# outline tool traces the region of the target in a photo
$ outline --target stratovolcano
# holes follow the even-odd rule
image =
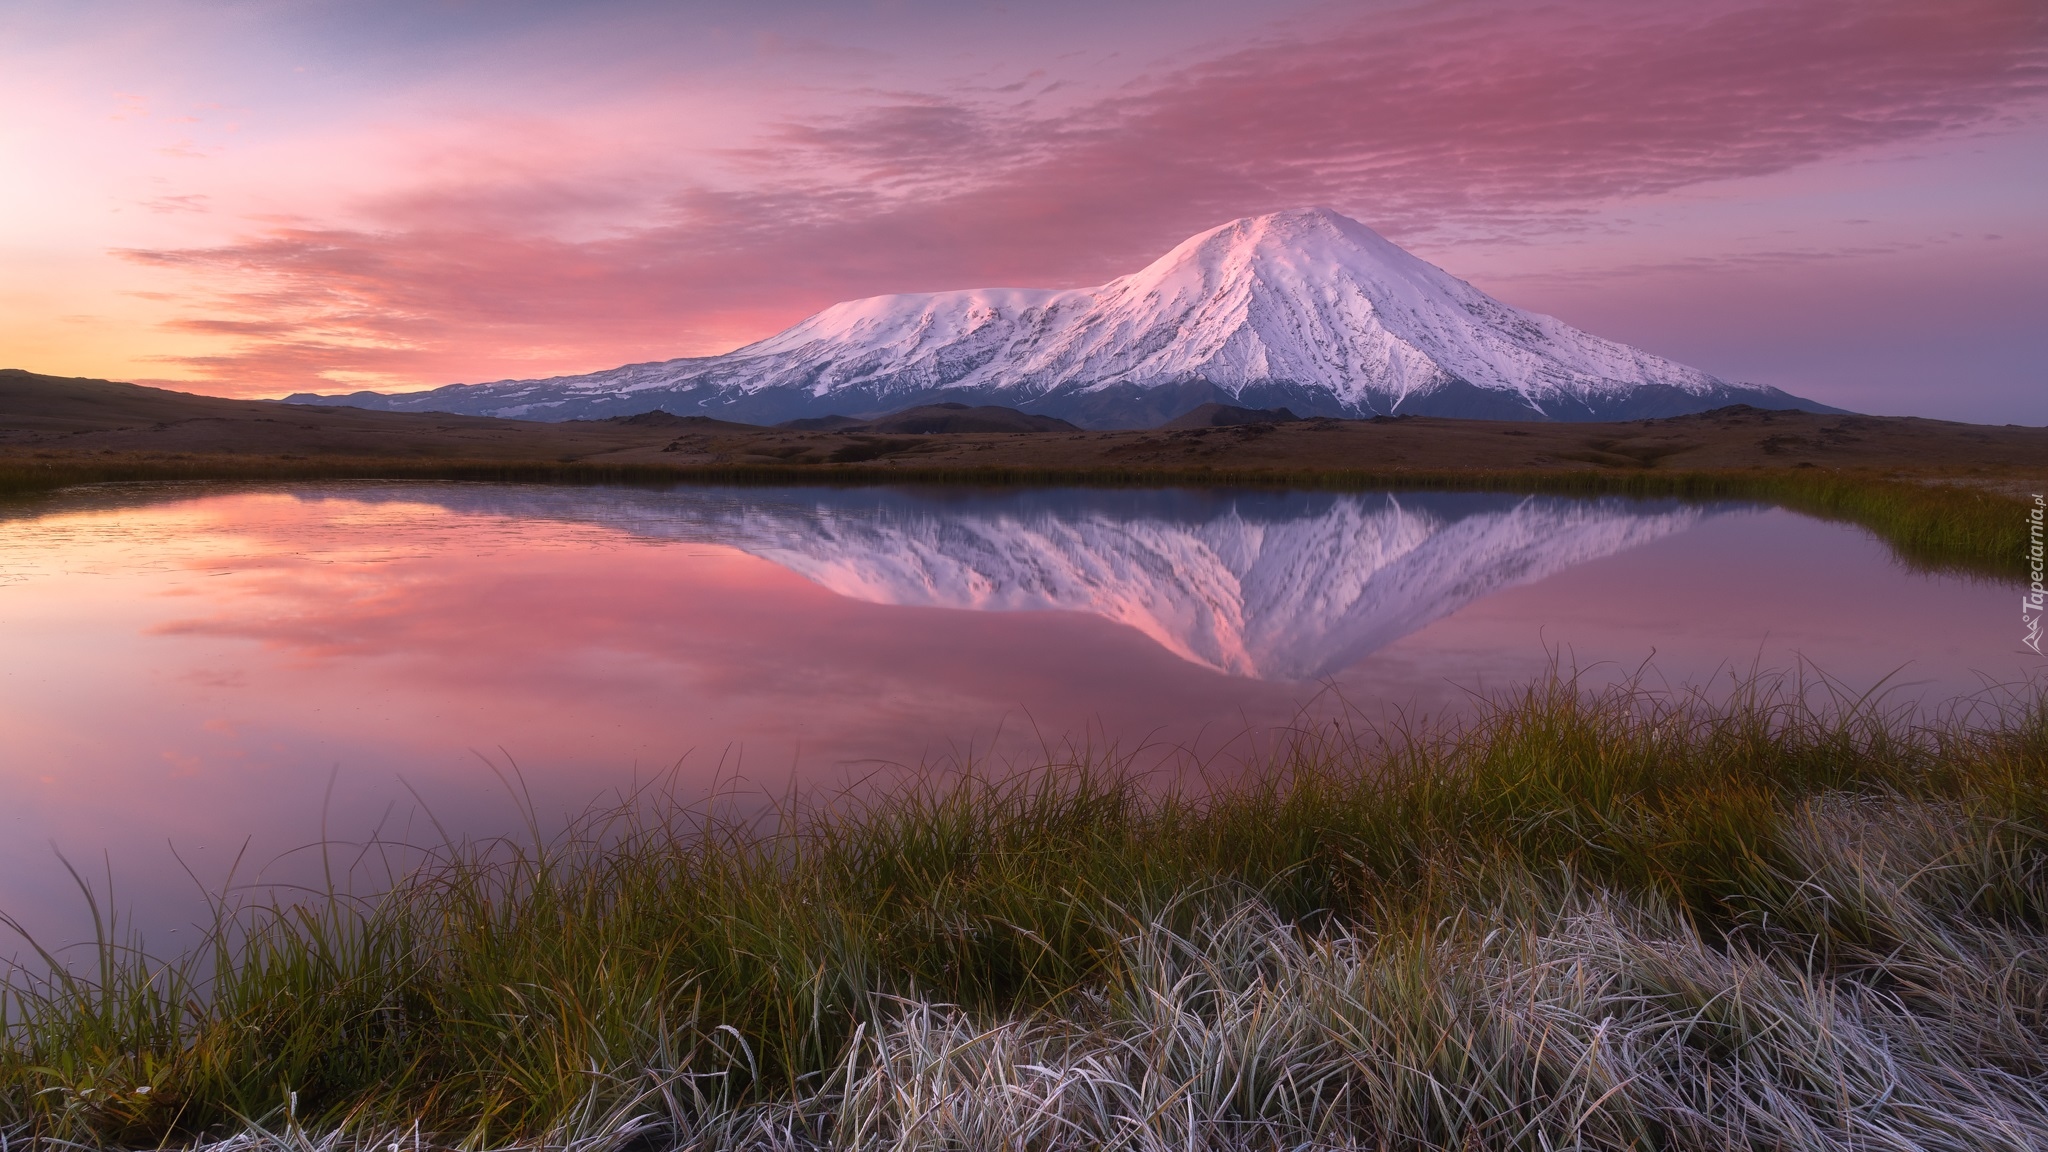
[[[1330,208],[1305,208],[1233,221],[1190,238],[1142,270],[1094,288],[1059,290],[1000,288],[870,297],[835,305],[774,336],[721,355],[636,364],[586,375],[459,385],[412,393],[296,394],[290,401],[550,420],[614,416],[654,410],[759,423],[833,415],[868,416],[935,401],[1001,405],[1101,428],[1153,426],[1203,403],[1289,408],[1297,414],[1348,417],[1403,414],[1528,420],[1614,420],[1673,416],[1741,403],[1760,408],[1836,411],[1772,388],[1736,383],[1503,303]]]

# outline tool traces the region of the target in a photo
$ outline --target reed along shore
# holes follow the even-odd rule
[[[1931,711],[1896,709],[1763,677],[1711,694],[1589,688],[1559,676],[1492,699],[1456,725],[1316,725],[1204,772],[1202,788],[1169,788],[1108,753],[917,775],[861,794],[796,799],[767,822],[650,799],[591,813],[559,835],[427,847],[421,864],[380,889],[272,905],[224,902],[205,946],[173,957],[111,932],[97,949],[43,957],[7,974],[0,1048],[0,1127],[10,1147],[573,1148],[2035,1148],[2048,1146],[2048,707],[2037,686]]]

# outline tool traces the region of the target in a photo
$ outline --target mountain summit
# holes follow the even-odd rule
[[[1402,414],[1534,420],[1612,420],[1678,415],[1731,404],[1833,411],[1774,389],[1737,384],[1502,303],[1331,209],[1308,208],[1240,219],[1192,237],[1137,273],[1086,290],[985,289],[872,297],[835,305],[774,336],[720,356],[638,364],[589,375],[447,387],[405,394],[293,395],[292,402],[549,419],[611,416],[649,410],[765,422],[830,414],[863,415],[941,401],[1005,405],[1094,427],[1147,427],[1209,402],[1331,416]]]

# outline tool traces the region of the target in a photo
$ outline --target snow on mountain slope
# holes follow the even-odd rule
[[[881,371],[920,373],[955,387],[1077,386],[1088,392],[1120,383],[1204,379],[1228,387],[1278,380],[1327,391],[1343,402],[1366,405],[1377,391],[1398,400],[1450,377],[1517,393],[1534,403],[1545,391],[1610,391],[1648,380],[1700,391],[1721,383],[1704,373],[1572,330],[1560,322],[1509,308],[1385,240],[1365,226],[1324,208],[1240,220],[1194,237],[1141,271],[1098,288],[1061,292],[990,290],[873,298],[835,306],[768,340],[740,349],[725,359],[774,367],[733,386],[768,387],[793,366],[785,356],[821,370],[810,390],[819,395]]]
[[[1337,673],[1376,650],[1484,596],[1684,530],[1707,514],[1697,506],[1481,494],[1290,494],[1216,498],[1167,493],[1027,494],[941,502],[888,492],[649,493],[435,487],[390,496],[424,499],[466,511],[604,523],[633,533],[728,545],[775,562],[843,596],[878,604],[990,611],[1082,611],[1130,626],[1183,659],[1232,675],[1272,680],[1309,680]]]
[[[835,305],[772,337],[723,355],[635,365],[584,376],[465,385],[395,396],[291,397],[295,401],[551,419],[651,410],[768,421],[836,412],[859,416],[944,398],[1003,404],[1103,427],[1152,425],[1210,399],[1261,406],[1281,402],[1309,414],[1357,416],[1391,412],[1543,419],[1596,419],[1679,414],[1742,401],[1764,407],[1820,407],[1771,389],[1740,385],[1501,303],[1331,209],[1311,208],[1241,219],[1192,237],[1146,268],[1096,288],[1068,290],[988,289],[874,297]]]

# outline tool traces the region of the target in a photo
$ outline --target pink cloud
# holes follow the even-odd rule
[[[848,296],[990,284],[1079,285],[1134,269],[1189,233],[1235,216],[1308,203],[1334,203],[1407,242],[1481,237],[1552,241],[1572,233],[1598,205],[1777,171],[2007,119],[2048,90],[2048,16],[2027,0],[1665,8],[1585,2],[1534,9],[1493,3],[1434,3],[1242,48],[1062,113],[959,95],[869,93],[858,110],[785,123],[753,147],[720,153],[746,180],[736,188],[678,181],[652,214],[576,237],[554,227],[565,214],[602,214],[642,195],[525,166],[449,180],[376,205],[375,227],[281,227],[232,245],[128,253],[205,289],[186,327],[242,337],[234,352],[177,361],[221,389],[257,395],[349,377],[412,385],[595,369],[629,361],[722,351]]]
[[[817,764],[828,766],[856,753],[916,761],[934,735],[985,737],[992,723],[1019,710],[1045,720],[1056,734],[1083,733],[1108,710],[1127,737],[1208,715],[1284,720],[1292,711],[1298,686],[1239,682],[1180,659],[1132,630],[1080,613],[992,613],[870,604],[841,597],[770,562],[715,545],[692,545],[687,560],[666,548],[529,525],[522,538],[553,541],[510,566],[489,541],[496,530],[486,519],[442,526],[471,539],[462,549],[373,563],[307,562],[302,536],[249,522],[225,508],[239,552],[190,560],[193,570],[233,567],[234,584],[207,585],[143,633],[156,640],[189,637],[255,642],[271,675],[246,688],[237,704],[273,724],[318,708],[307,675],[332,685],[362,684],[435,706],[383,720],[378,739],[417,750],[485,734],[514,748],[562,748],[561,714],[591,717],[586,730],[624,730],[667,756],[730,741],[787,748],[799,735]],[[600,577],[610,591],[603,598],[586,595]],[[285,526],[294,511],[267,503]],[[307,517],[335,512],[323,504],[303,510]],[[951,638],[933,645],[934,628]]]

